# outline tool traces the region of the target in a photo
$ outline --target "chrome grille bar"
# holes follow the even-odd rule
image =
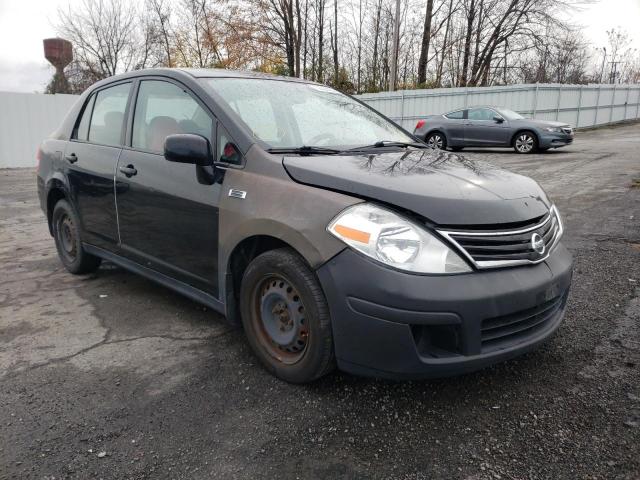
[[[515,230],[507,230],[497,229],[489,231],[437,230],[447,239],[475,266],[480,269],[493,268],[539,263],[545,260],[557,244],[563,232],[563,227],[555,206],[552,206],[548,214],[533,225]]]

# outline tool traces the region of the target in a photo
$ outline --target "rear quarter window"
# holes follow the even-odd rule
[[[88,141],[88,135],[91,116],[95,99],[95,94],[90,97],[84,108],[76,128],[75,134],[72,138],[84,141]]]
[[[448,114],[445,115],[446,118],[453,119],[463,119],[464,115],[463,116],[464,112],[463,110],[459,110],[461,111],[452,112]]]

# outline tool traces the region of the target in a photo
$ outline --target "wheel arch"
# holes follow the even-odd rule
[[[540,141],[540,137],[538,133],[534,129],[522,127],[522,128],[517,129],[512,136],[510,142],[510,146],[514,146],[517,136],[523,133],[527,132],[533,134],[535,138],[537,144],[539,145]]]
[[[444,150],[451,146],[451,143],[445,128],[442,128],[442,126],[437,126],[425,134],[424,138],[424,142],[428,144],[428,139],[430,135],[437,134],[435,133],[439,134],[443,137],[444,145]]]
[[[234,325],[240,325],[239,293],[243,275],[251,261],[261,254],[271,250],[282,248],[292,249],[313,271],[314,267],[314,261],[303,253],[309,246],[296,245],[298,242],[286,240],[281,237],[275,236],[269,233],[257,233],[242,239],[236,243],[223,263],[224,267],[224,294],[227,320]]]
[[[54,209],[57,202],[63,199],[70,201],[70,198],[67,187],[63,181],[57,178],[53,178],[49,183],[47,187],[46,204],[46,212],[48,225],[50,234],[53,236],[52,218]]]
[[[445,137],[445,141],[449,142],[448,141],[448,137],[447,134],[443,128],[439,127],[434,127],[434,128],[425,133],[424,138],[425,141],[431,135],[435,133],[438,133]]]

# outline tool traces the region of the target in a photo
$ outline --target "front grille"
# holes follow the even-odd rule
[[[525,341],[546,328],[565,303],[566,298],[565,294],[532,308],[507,315],[483,320],[481,328],[481,348],[483,353],[498,350]]]
[[[455,244],[477,268],[492,268],[540,262],[547,258],[551,250],[555,247],[562,233],[562,226],[555,207],[552,207],[549,213],[540,219],[537,219],[530,224],[516,230],[497,229],[493,230],[461,231],[439,231],[447,238]]]

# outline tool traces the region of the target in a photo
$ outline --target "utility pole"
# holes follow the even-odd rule
[[[612,61],[608,63],[612,64],[611,65],[610,82],[610,83],[614,84],[616,83],[617,71],[617,65],[623,62],[619,61]]]
[[[606,60],[607,56],[606,47],[603,47],[603,55],[604,53],[603,60],[600,74],[599,83],[603,83],[604,67],[605,69]]]
[[[396,0],[396,10],[394,22],[393,39],[392,51],[391,66],[389,89],[390,92],[395,91],[397,77],[398,59],[399,40],[400,18],[400,0]]]

